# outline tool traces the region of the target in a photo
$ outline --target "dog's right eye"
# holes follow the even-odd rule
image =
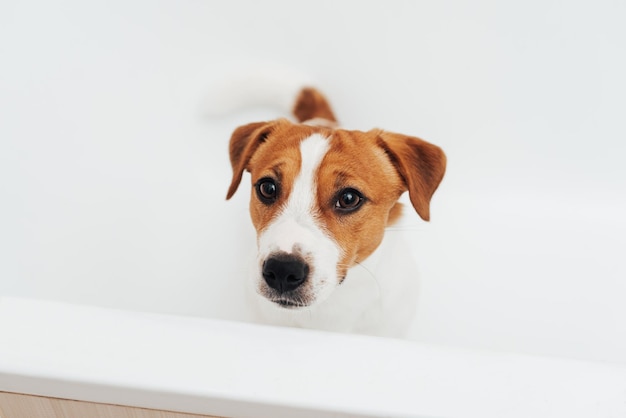
[[[355,189],[348,188],[339,192],[336,198],[337,199],[334,206],[336,210],[342,213],[349,213],[357,210],[363,203],[365,199],[361,193]]]
[[[278,187],[274,180],[270,178],[263,178],[257,182],[256,187],[256,191],[259,198],[263,203],[267,204],[271,204],[276,200],[278,193]]]

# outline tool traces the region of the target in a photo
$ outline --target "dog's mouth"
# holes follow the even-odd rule
[[[273,302],[283,308],[290,309],[295,309],[307,307],[308,305],[304,304],[304,303],[284,298],[278,298],[280,299],[276,299],[270,300]]]

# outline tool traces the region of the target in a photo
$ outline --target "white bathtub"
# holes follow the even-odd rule
[[[0,8],[0,362],[0,391],[183,412],[235,416],[337,416],[626,417],[626,186],[624,113],[626,35],[618,5],[597,3],[592,11],[580,4],[525,3],[525,7],[498,8],[485,1],[466,5],[358,2],[361,19],[353,19],[355,4],[322,4],[305,15],[291,2],[262,6],[255,1],[217,6],[209,2],[110,2],[100,5],[69,0],[60,2],[4,2]],[[414,321],[407,341],[240,324],[246,259],[254,247],[254,235],[247,215],[247,177],[232,201],[223,201],[230,178],[226,141],[237,124],[276,117],[274,109],[250,109],[216,121],[202,118],[198,109],[209,84],[235,65],[268,60],[311,72],[329,96],[341,121],[351,129],[378,127],[421,136],[443,147],[449,158],[449,170],[432,203],[430,224],[410,212],[388,235],[407,237],[409,257],[418,263],[420,292]],[[328,22],[322,33],[307,29]]]
[[[0,391],[152,409],[224,416],[320,417],[345,416],[479,417],[543,417],[556,416],[579,417],[621,417],[626,413],[626,366],[439,347],[397,340],[258,326],[240,323],[129,312],[19,299],[4,299],[0,304],[0,323],[5,343],[0,348]]]

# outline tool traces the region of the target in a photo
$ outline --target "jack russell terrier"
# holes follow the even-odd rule
[[[324,96],[314,88],[299,88],[292,110],[298,124],[284,119],[252,123],[237,128],[232,134],[229,149],[233,175],[227,195],[229,200],[237,190],[245,170],[251,174],[250,216],[257,233],[257,255],[251,274],[256,319],[262,323],[339,331],[398,336],[404,332],[415,309],[417,279],[411,268],[393,272],[387,267],[380,267],[380,262],[394,263],[394,259],[405,247],[398,245],[385,255],[382,245],[386,227],[394,223],[401,214],[400,196],[407,190],[412,206],[421,218],[428,221],[430,200],[445,174],[446,156],[440,148],[418,138],[377,129],[366,132],[340,129],[334,114]],[[376,267],[367,267],[366,260],[378,259]]]

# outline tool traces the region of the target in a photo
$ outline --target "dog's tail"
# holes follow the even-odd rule
[[[303,87],[300,91],[296,98],[295,103],[293,107],[292,112],[299,122],[320,124],[321,125],[333,126],[337,124],[337,120],[327,100],[317,89],[310,87]]]
[[[326,98],[316,89],[310,86],[315,84],[311,78],[299,73],[282,68],[263,66],[250,71],[231,74],[210,86],[207,98],[203,104],[203,113],[213,117],[227,115],[243,109],[255,107],[271,107],[283,113],[290,113],[300,122],[308,122],[325,125],[336,125],[337,120]]]

